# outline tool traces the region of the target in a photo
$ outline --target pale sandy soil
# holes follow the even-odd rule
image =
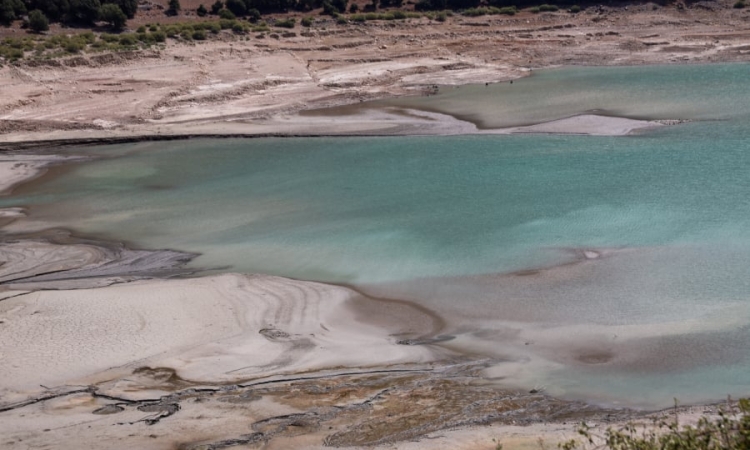
[[[435,346],[441,318],[410,303],[368,298],[347,288],[265,276],[231,274],[191,279],[160,279],[177,274],[190,256],[176,252],[131,250],[115,244],[83,241],[60,232],[22,234],[17,227],[0,245],[0,448],[118,449],[123,448],[318,448],[336,446],[418,449],[427,448],[492,449],[496,439],[509,448],[538,448],[538,437],[552,444],[573,434],[575,423],[585,418],[603,428],[642,414],[558,400],[545,393],[485,385],[493,362],[460,354],[461,341]],[[744,61],[750,51],[749,11],[732,9],[729,2],[698,3],[688,8],[655,8],[651,3],[622,9],[592,8],[576,16],[567,13],[469,18],[454,17],[444,24],[425,21],[339,26],[330,21],[292,37],[240,40],[230,36],[200,45],[169,43],[166,48],[135,54],[80,56],[56,63],[0,67],[0,147],[21,147],[23,142],[176,135],[477,133],[475,125],[433,113],[366,109],[338,118],[297,114],[302,110],[352,103],[395,95],[426,95],[436,85],[503,81],[528,74],[528,68],[575,64],[602,65]],[[661,124],[595,116],[577,117],[500,132],[620,134]],[[60,161],[50,156],[9,155],[0,156],[0,193]],[[0,211],[4,223],[24,214],[20,208]],[[688,421],[713,408],[702,407],[682,411]],[[556,334],[546,338],[559,345]]]
[[[300,110],[352,103],[395,95],[425,95],[436,85],[496,82],[523,76],[532,68],[579,64],[598,65],[671,64],[747,60],[750,49],[749,11],[733,9],[731,1],[699,2],[683,8],[658,7],[650,3],[623,8],[591,7],[576,15],[565,12],[534,14],[523,12],[517,16],[452,17],[444,24],[423,19],[343,25],[322,17],[311,29],[297,29],[288,37],[241,40],[226,32],[221,39],[197,45],[171,42],[163,49],[131,54],[78,56],[52,63],[31,62],[0,68],[0,143],[36,140],[161,135],[232,134],[345,134],[409,132],[439,133],[442,129],[431,120],[395,118],[386,112],[363,114],[332,121],[297,115]],[[582,122],[568,122],[553,131],[585,132],[592,128]],[[448,120],[447,132],[472,132],[472,125]]]

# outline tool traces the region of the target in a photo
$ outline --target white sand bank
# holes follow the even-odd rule
[[[0,339],[3,343],[0,370],[3,403],[40,390],[40,385],[51,386],[99,381],[145,366],[174,368],[182,378],[214,381],[247,379],[282,373],[338,367],[361,367],[408,362],[424,362],[432,358],[425,347],[396,345],[387,331],[361,322],[351,307],[357,294],[344,288],[267,276],[247,276],[231,274],[196,279],[143,281],[97,289],[33,292],[0,301]]]
[[[612,117],[589,114],[585,114],[562,119],[528,126],[512,128],[504,131],[511,133],[538,133],[561,134],[581,134],[599,136],[613,136],[626,135],[634,131],[644,129],[665,126],[661,122],[638,120],[617,117]]]

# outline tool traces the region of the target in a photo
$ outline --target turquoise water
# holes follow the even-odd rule
[[[0,206],[29,205],[31,218],[150,248],[172,248],[200,253],[193,266],[231,271],[269,273],[304,279],[352,283],[421,303],[454,320],[455,345],[486,349],[487,354],[528,362],[534,369],[516,382],[545,387],[556,395],[624,404],[669,406],[674,396],[689,402],[750,393],[750,145],[750,89],[746,88],[748,65],[570,69],[541,72],[510,85],[464,87],[433,97],[395,100],[390,104],[437,110],[473,119],[484,126],[552,119],[595,109],[633,117],[702,119],[625,137],[550,136],[546,135],[216,140],[135,144],[82,150],[105,158],[77,166],[60,176],[1,201]],[[576,260],[574,249],[622,249],[628,251],[538,278],[502,275],[524,269],[555,266]],[[520,346],[502,330],[526,332],[538,345]],[[585,356],[596,350],[615,355],[605,362]],[[565,349],[555,347],[555,340],[570,341]],[[500,365],[496,375],[512,378]]]

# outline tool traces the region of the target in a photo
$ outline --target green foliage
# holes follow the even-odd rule
[[[204,30],[195,30],[192,34],[192,39],[197,40],[206,40],[207,36]]]
[[[207,22],[204,29],[208,31],[213,34],[218,34],[221,30],[221,25],[217,22]]]
[[[543,4],[538,7],[540,12],[553,12],[558,11],[559,8],[555,5],[547,4]]]
[[[113,29],[118,30],[122,29],[127,21],[127,17],[120,7],[112,3],[108,3],[101,6],[99,13],[100,19],[110,24]],[[145,32],[145,27],[141,27],[137,30],[141,33]]]
[[[231,11],[227,9],[223,9],[219,11],[219,16],[221,19],[228,20],[232,20],[236,19],[236,15]]]
[[[160,43],[166,41],[166,33],[162,31],[157,31],[150,33],[153,38],[154,42]]]
[[[203,4],[200,4],[198,8],[196,10],[196,14],[200,17],[205,17],[208,13],[208,11]]]
[[[28,18],[29,22],[29,26],[34,32],[39,33],[43,31],[47,31],[49,28],[49,21],[45,15],[39,10],[35,9],[29,13]]]
[[[248,19],[250,22],[254,23],[260,20],[261,16],[260,12],[256,9],[254,8],[250,8],[247,13]]]
[[[447,19],[447,15],[445,11],[440,11],[442,12],[438,12],[435,16],[435,20],[439,22],[445,22]]]
[[[221,29],[225,30],[227,29],[231,29],[234,25],[236,21],[234,20],[226,19],[222,19],[219,21],[220,27]]]
[[[301,21],[301,25],[304,27],[311,27],[314,21],[314,18],[310,17],[304,17]]]
[[[467,9],[462,12],[462,15],[472,17],[487,15],[514,15],[519,11],[513,6],[500,8],[494,7],[485,8],[485,7]]]
[[[232,31],[237,34],[242,34],[246,33],[247,30],[245,26],[241,23],[237,22],[232,27]]]
[[[181,9],[181,6],[179,0],[169,0],[168,7],[167,11],[166,9],[166,14],[169,15],[173,16],[178,15]]]
[[[741,9],[746,7],[745,1],[743,0],[738,0],[734,3],[733,7],[737,9]]]
[[[134,18],[137,8],[138,4],[138,0],[102,0],[102,4],[114,4],[118,6],[128,19]]]
[[[214,15],[218,15],[221,10],[222,10],[224,6],[222,1],[220,0],[216,0],[216,2],[212,4],[211,9],[211,14]]]
[[[129,34],[123,34],[119,36],[119,44],[123,46],[134,46],[136,45],[138,41],[136,35],[135,35],[131,33]]]
[[[100,0],[70,0],[70,13],[72,21],[75,21],[88,24],[92,24],[98,19],[101,6]]]
[[[290,17],[285,20],[281,20],[277,21],[273,24],[274,26],[279,27],[291,29],[295,27],[296,21],[293,17]]]
[[[581,7],[578,5],[573,5],[567,10],[571,13],[576,14],[574,13],[578,13],[581,11]]]
[[[608,428],[602,436],[594,433],[591,428],[583,424],[577,432],[585,439],[583,444],[575,440],[559,444],[559,448],[565,450],[584,449],[592,447],[614,450],[750,450],[750,399],[741,399],[736,405],[720,410],[717,419],[701,418],[695,426],[679,426],[676,416],[672,422],[661,421],[651,426],[641,426],[629,424],[619,429]]]
[[[0,0],[0,24],[3,24],[7,25],[21,16],[27,12],[26,8],[24,4],[21,0]]]
[[[419,0],[415,5],[415,10],[420,11],[432,11],[445,10],[448,6],[446,0]]]
[[[244,16],[247,11],[247,7],[244,0],[226,0],[225,4],[227,9],[232,12],[236,16]]]

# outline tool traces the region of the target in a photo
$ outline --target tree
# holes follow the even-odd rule
[[[226,8],[230,11],[236,16],[244,16],[247,11],[247,6],[243,0],[226,0]]]
[[[70,11],[70,5],[69,0],[34,0],[30,2],[34,9],[40,9],[50,21],[59,21],[69,15]]]
[[[0,23],[5,24],[10,24],[14,20],[25,14],[27,10],[24,4],[21,0],[0,0]]]
[[[127,20],[127,17],[120,7],[113,3],[107,3],[101,7],[99,16],[102,21],[108,22],[113,29],[119,30],[123,28]]]
[[[218,15],[220,10],[222,10],[224,5],[222,1],[220,0],[216,0],[216,2],[212,4],[211,9],[211,14],[214,15]]]
[[[103,3],[111,3],[117,5],[126,16],[130,19],[134,18],[138,5],[138,0],[102,0]]]
[[[71,0],[70,5],[70,13],[72,21],[77,21],[85,23],[92,24],[98,19],[99,10],[101,6],[100,0]]]
[[[200,4],[196,11],[196,14],[200,17],[205,17],[208,13],[208,11],[203,4]]]
[[[181,10],[181,6],[179,0],[169,0],[168,7],[168,8],[165,14],[175,16],[173,15],[178,15],[180,10]]]
[[[49,28],[49,21],[47,17],[39,10],[35,9],[28,14],[29,26],[34,32],[39,33],[43,31],[47,31]]]

